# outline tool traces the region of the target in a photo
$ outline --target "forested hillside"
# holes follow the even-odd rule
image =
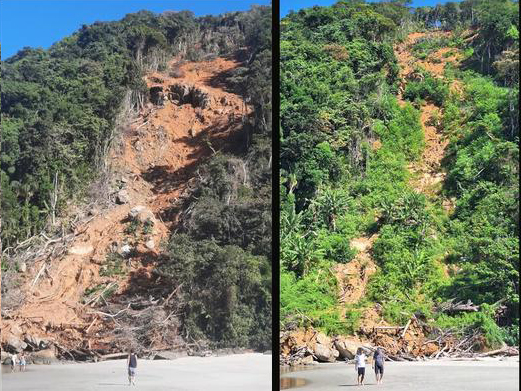
[[[443,353],[472,352],[519,344],[519,304],[518,201],[519,138],[518,105],[519,45],[518,2],[468,0],[431,7],[410,8],[406,2],[372,3],[341,1],[330,7],[315,7],[294,12],[282,19],[281,64],[281,320],[285,330],[298,330],[311,326],[331,336],[346,336],[386,347],[390,355],[438,356]],[[299,354],[294,341],[307,339],[294,331],[281,337],[283,355]],[[344,355],[337,339],[334,346]]]
[[[146,11],[128,15],[120,21],[94,23],[59,41],[47,50],[25,48],[2,63],[2,147],[1,151],[2,284],[3,346],[10,350],[20,350],[5,339],[25,340],[47,322],[53,326],[37,338],[55,341],[60,353],[66,358],[65,349],[96,350],[89,340],[98,327],[105,334],[97,339],[99,353],[117,350],[130,344],[143,351],[171,348],[238,347],[268,349],[271,339],[271,7],[254,7],[249,11],[197,18],[190,12],[169,12],[159,15]],[[108,315],[92,320],[93,312],[85,313],[86,304],[109,313],[127,316],[116,325]],[[44,320],[32,319],[31,311],[42,311]],[[56,307],[47,307],[51,296]],[[72,330],[66,337],[62,330]]]

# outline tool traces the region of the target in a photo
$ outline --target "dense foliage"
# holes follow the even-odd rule
[[[160,15],[146,11],[130,14],[120,21],[85,25],[75,33],[55,44],[48,50],[25,48],[3,62],[2,109],[1,206],[3,223],[1,237],[4,249],[44,230],[50,235],[58,226],[50,223],[53,217],[66,221],[69,205],[85,200],[87,186],[99,177],[118,125],[118,115],[126,110],[137,110],[145,104],[148,94],[143,79],[145,72],[152,70],[166,71],[166,61],[176,54],[188,61],[197,61],[223,55],[240,55],[243,63],[226,82],[254,107],[251,117],[244,121],[243,142],[212,158],[201,169],[195,194],[184,204],[183,234],[173,236],[157,269],[166,284],[183,285],[182,293],[186,298],[183,319],[184,336],[209,340],[220,346],[239,346],[267,349],[271,343],[271,7],[254,7],[249,11],[197,18],[190,12],[166,12]]]
[[[402,2],[378,3],[340,2],[330,7],[315,7],[292,13],[282,20],[281,61],[281,319],[283,323],[306,322],[331,333],[352,333],[359,309],[379,303],[387,320],[394,323],[405,322],[412,313],[422,313],[442,328],[481,329],[490,345],[518,341],[519,256],[517,247],[518,237],[518,91],[516,75],[518,71],[517,3],[506,1],[469,1],[411,10]],[[418,194],[410,187],[408,164],[420,158],[424,143],[417,106],[426,101],[434,102],[443,112],[438,124],[451,140],[443,166],[448,175],[438,196]],[[444,81],[419,68],[420,79],[408,81],[403,96],[410,103],[401,108],[396,101],[398,66],[391,47],[410,32],[440,27],[451,30],[450,36],[432,40],[421,40],[413,47],[413,55],[422,60],[445,45],[461,52],[465,60],[459,70],[448,66]],[[369,282],[367,296],[341,320],[335,282],[317,277],[328,275],[331,265],[350,262],[357,252],[349,246],[351,238],[378,235],[371,254],[379,269]],[[436,305],[449,299],[470,300],[482,307],[479,313],[467,316],[436,313]],[[454,213],[448,213],[442,206],[442,199],[456,199]],[[461,94],[450,92],[449,83],[456,78],[462,86]],[[507,306],[506,310],[498,311],[500,304]]]

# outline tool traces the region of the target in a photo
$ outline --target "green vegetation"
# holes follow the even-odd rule
[[[117,253],[113,252],[106,255],[106,259],[104,263],[101,267],[99,272],[100,276],[105,276],[109,277],[123,275],[127,272],[124,263],[124,257]]]
[[[443,104],[449,93],[449,87],[445,82],[438,78],[433,77],[432,75],[425,71],[420,71],[419,74],[422,75],[423,81],[409,81],[406,86],[404,93],[404,98],[415,102],[418,99],[422,99],[431,101],[440,106]]]
[[[85,304],[94,298],[99,295],[103,300],[109,300],[112,295],[116,292],[118,288],[118,284],[111,284],[103,283],[95,286],[91,288],[86,289],[84,293],[83,303]]]
[[[210,337],[216,347],[249,346],[259,349],[267,349],[271,342],[271,315],[266,309],[271,307],[271,265],[265,256],[255,256],[236,245],[219,245],[215,241],[206,239],[195,242],[187,234],[179,234],[172,237],[167,249],[168,262],[163,263],[158,269],[159,274],[177,286],[182,284],[181,308],[183,309],[185,329],[194,341]]]
[[[331,334],[354,332],[362,309],[378,303],[386,320],[394,324],[404,324],[411,314],[422,314],[440,328],[454,328],[464,332],[480,330],[490,347],[504,342],[517,344],[519,311],[518,196],[518,69],[517,4],[510,1],[466,1],[416,9],[412,14],[402,2],[378,3],[340,2],[330,7],[315,7],[290,14],[281,21],[281,221],[281,321],[283,325],[312,325]],[[411,102],[400,107],[396,100],[398,68],[391,46],[410,32],[430,29],[440,24],[452,33],[445,38],[419,40],[413,47],[413,55],[422,60],[444,45],[462,53],[465,60],[461,68],[447,66],[445,81],[419,68],[417,80],[408,80],[403,97]],[[417,108],[424,101],[431,101],[442,109],[432,120],[451,140],[442,164],[447,175],[437,196],[419,194],[410,187],[408,164],[420,159],[425,144]],[[357,252],[349,246],[351,238],[371,236],[377,232],[372,254],[378,270],[370,279],[366,296],[357,305],[346,308],[346,319],[341,319],[335,278],[328,272],[334,264],[351,262]],[[479,312],[461,315],[436,312],[437,305],[451,299],[471,301],[481,307]],[[442,199],[456,198],[454,212],[448,213],[442,206]],[[449,82],[456,78],[461,85],[461,94],[449,91]],[[500,11],[492,16],[494,7]]]

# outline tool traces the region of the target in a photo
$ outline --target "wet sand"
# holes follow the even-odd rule
[[[413,362],[390,362],[386,363],[382,385],[376,385],[375,376],[370,366],[366,368],[365,386],[361,389],[370,389],[390,391],[420,390],[425,391],[519,391],[519,357],[503,361],[494,360],[478,361],[445,361]],[[298,382],[303,385],[291,388],[297,390],[314,390],[318,391],[327,390],[343,390],[358,389],[354,364],[335,363],[333,364],[318,364],[315,370],[289,373],[281,376],[281,378],[287,378],[302,379]]]
[[[129,388],[126,370],[126,360],[117,360],[98,363],[42,365],[28,365],[26,373],[2,373],[2,391],[29,390],[76,391],[117,390],[136,389],[148,391],[195,391],[208,390],[219,391],[232,390],[263,391],[270,390],[272,385],[272,356],[258,353],[242,354],[218,357],[185,357],[170,361],[164,360],[147,361],[139,359],[136,378],[136,387]]]

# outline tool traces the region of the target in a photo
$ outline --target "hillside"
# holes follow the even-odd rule
[[[145,11],[124,17],[123,21],[88,25],[46,51],[26,49],[4,62],[2,100],[3,139],[2,160],[3,257],[2,262],[2,348],[7,351],[26,350],[36,356],[48,354],[67,359],[84,360],[134,348],[146,356],[162,351],[201,351],[220,347],[265,349],[270,346],[271,319],[270,202],[271,180],[270,125],[270,69],[269,8],[262,7],[246,12],[197,19],[187,12],[156,15]],[[48,98],[36,102],[34,94]],[[47,66],[49,73],[38,73]]]
[[[284,326],[281,335],[281,363],[351,358],[357,346],[383,346],[389,356],[396,360],[468,355],[518,345],[518,294],[519,262],[516,242],[518,207],[517,179],[518,165],[517,73],[519,64],[510,57],[518,52],[517,6],[511,2],[498,2],[494,12],[487,2],[465,2],[410,10],[402,2],[371,4],[340,2],[331,7],[316,7],[295,12],[282,20],[281,65],[282,84],[281,179],[281,319]]]

